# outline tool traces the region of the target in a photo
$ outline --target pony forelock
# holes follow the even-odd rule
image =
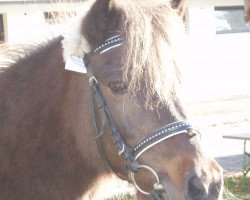
[[[123,59],[124,67],[124,79],[128,84],[128,88],[129,92],[135,95],[138,90],[143,90],[145,97],[145,105],[149,108],[154,108],[160,105],[166,105],[171,98],[175,88],[178,84],[180,80],[178,66],[178,60],[177,56],[179,43],[181,43],[184,38],[185,32],[184,26],[181,18],[168,2],[154,6],[140,5],[134,6],[133,3],[126,3],[123,8],[124,12],[124,17],[122,26],[125,37],[125,43]]]

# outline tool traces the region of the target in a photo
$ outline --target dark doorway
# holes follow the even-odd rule
[[[4,42],[5,41],[4,32],[4,25],[3,16],[4,15],[0,14],[0,42]]]

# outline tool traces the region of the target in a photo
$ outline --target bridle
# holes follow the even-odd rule
[[[199,132],[191,126],[188,122],[182,121],[175,122],[162,127],[155,132],[150,136],[145,138],[140,142],[132,148],[128,147],[123,140],[121,136],[118,128],[112,118],[109,112],[103,95],[99,84],[95,77],[88,73],[87,74],[89,77],[89,82],[92,96],[91,105],[94,120],[94,124],[96,135],[95,137],[97,146],[102,159],[107,167],[109,169],[116,174],[105,157],[103,149],[100,141],[100,137],[102,136],[104,131],[104,127],[109,126],[113,141],[119,156],[122,157],[126,164],[126,168],[129,178],[136,188],[142,193],[149,196],[155,200],[161,200],[164,193],[166,194],[165,188],[161,184],[157,173],[151,167],[146,165],[142,165],[137,161],[138,157],[150,148],[163,141],[174,136],[182,134],[187,134],[191,137],[195,136]],[[87,68],[92,56],[103,53],[111,49],[119,46],[123,44],[123,38],[119,35],[118,35],[107,40],[102,44],[92,51],[84,56],[83,60],[86,68]],[[141,169],[147,170],[152,173],[156,180],[156,182],[153,186],[153,190],[149,192],[142,190],[135,180],[135,174]],[[97,127],[96,118],[97,113],[101,116],[101,128]]]
[[[175,136],[181,134],[188,134],[191,138],[199,132],[191,126],[188,122],[182,121],[175,122],[162,127],[150,136],[144,139],[132,148],[128,147],[124,142],[116,125],[112,119],[110,115],[104,98],[98,82],[95,77],[87,73],[89,77],[89,81],[92,97],[92,106],[95,130],[96,134],[95,138],[98,149],[103,161],[107,167],[109,169],[116,174],[105,157],[103,149],[101,145],[100,138],[102,136],[104,128],[107,124],[110,129],[114,144],[118,153],[118,155],[122,157],[126,164],[126,169],[128,173],[128,177],[137,189],[139,191],[144,194],[149,196],[155,200],[161,200],[163,193],[166,193],[165,188],[161,184],[158,176],[156,172],[150,167],[146,165],[140,165],[137,160],[139,156],[143,154],[146,150],[167,139]],[[87,68],[92,56],[103,53],[109,50],[119,46],[123,44],[123,38],[118,34],[117,36],[110,38],[103,43],[95,49],[84,56],[83,60],[86,68]],[[144,191],[137,183],[134,175],[141,169],[145,169],[152,173],[156,179],[156,182],[153,187],[153,190],[149,192]],[[102,122],[101,128],[98,129],[96,121],[96,112],[99,112]]]

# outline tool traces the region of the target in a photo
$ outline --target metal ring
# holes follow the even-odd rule
[[[89,83],[93,82],[91,81],[93,80],[97,82],[96,78],[93,76],[92,75],[89,79]]]
[[[139,191],[143,194],[146,195],[150,195],[150,192],[147,192],[143,190],[137,185],[134,175],[134,173],[130,171],[130,178],[132,182],[138,191]],[[146,165],[139,165],[138,168],[139,169],[141,168],[146,169],[152,173],[155,177],[157,182],[156,183],[156,184],[160,184],[159,178],[156,172],[150,167]]]

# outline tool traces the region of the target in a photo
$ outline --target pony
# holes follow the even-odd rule
[[[203,151],[200,140],[200,131],[187,122],[187,117],[179,97],[178,88],[180,81],[180,74],[178,68],[177,49],[181,33],[185,33],[182,18],[182,1],[157,0],[153,1],[113,0],[95,0],[91,5],[76,31],[72,32],[67,36],[59,36],[39,45],[32,46],[19,57],[13,56],[14,61],[7,67],[1,69],[0,80],[0,199],[9,200],[41,200],[50,199],[57,200],[104,199],[98,188],[114,179],[120,179],[131,183],[137,190],[137,199],[204,200],[218,200],[222,198],[223,182],[221,166]],[[79,73],[64,69],[68,69],[83,72]]]

